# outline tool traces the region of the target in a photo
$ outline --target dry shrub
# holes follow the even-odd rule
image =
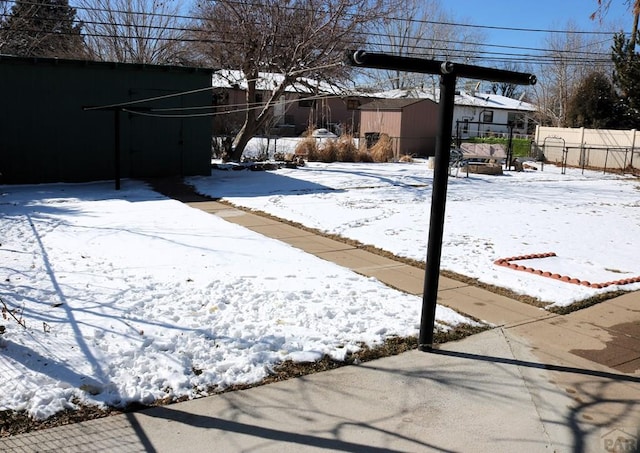
[[[374,162],[372,157],[367,147],[367,145],[365,140],[361,139],[359,142],[359,146],[357,152],[356,158],[356,162],[369,163],[370,163]]]
[[[295,155],[299,157],[305,157],[308,161],[316,160],[318,153],[318,148],[317,143],[315,139],[311,137],[305,137],[304,139],[299,141],[296,146],[295,151]]]
[[[387,162],[393,158],[393,150],[392,143],[391,139],[388,134],[382,133],[380,137],[376,144],[371,147],[370,152],[374,162]]]
[[[356,162],[358,153],[358,150],[356,146],[352,135],[347,135],[340,136],[337,142],[337,160],[341,162]]]
[[[338,146],[335,140],[327,140],[322,143],[318,152],[318,156],[317,160],[326,163],[336,162],[338,151]]]
[[[356,161],[358,162],[367,163],[372,163],[375,161],[374,160],[370,153],[365,149],[359,149],[357,153]]]

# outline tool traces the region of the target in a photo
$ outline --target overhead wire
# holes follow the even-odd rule
[[[408,56],[423,57],[427,54],[436,59],[448,59],[499,64],[520,63],[543,65],[555,64],[560,58],[567,64],[599,64],[610,63],[611,55],[604,52],[573,49],[561,49],[555,50],[532,47],[522,47],[499,44],[475,43],[479,48],[466,49],[456,46],[460,43],[456,40],[436,38],[425,40],[426,44],[413,46],[404,55]],[[209,86],[204,88],[131,101],[85,108],[91,110],[111,108],[120,108],[129,114],[161,118],[193,118],[237,114],[256,109],[262,109],[264,104],[252,103],[166,108],[152,108],[142,111],[131,107],[140,104],[202,92],[214,90],[218,87]],[[242,42],[237,36],[227,37],[223,39],[208,39],[194,36],[198,29],[187,23],[169,26],[150,24],[135,24],[139,29],[161,33],[147,38],[165,42],[194,43],[236,45]],[[615,32],[571,30],[536,29],[469,24],[453,22],[412,19],[407,20],[411,23],[483,30],[496,30],[526,33],[567,34],[598,37],[607,35],[611,38],[596,42],[600,44],[610,41]],[[207,19],[203,17],[175,15],[151,12],[120,11],[85,7],[73,7],[86,12],[109,12],[179,19],[186,22]],[[403,38],[403,35],[378,32],[354,33],[354,46],[373,47],[372,39],[386,39]],[[91,33],[83,32],[82,36],[111,39],[139,39],[139,35],[127,34]],[[126,30],[128,24],[90,20],[82,22],[97,27],[113,27]],[[392,53],[398,49],[390,43],[375,43],[378,49]],[[328,99],[340,97],[336,95],[308,96],[305,100]],[[286,99],[278,102],[286,108],[300,99]],[[193,113],[195,110],[217,109],[213,112]],[[391,21],[408,21],[404,18],[389,17]],[[301,73],[314,70],[312,68],[304,68],[295,72]],[[36,5],[39,3],[26,1],[21,3]],[[246,2],[226,0],[237,4]],[[41,31],[35,30],[23,29],[23,31]]]
[[[226,104],[202,106],[163,108],[150,108],[146,111],[122,108],[129,113],[145,116],[176,118],[183,118],[209,116],[216,116],[243,113],[250,110],[264,109],[264,103],[257,102],[253,103]],[[282,105],[291,105],[301,101],[334,99],[351,97],[355,95],[361,95],[365,92],[348,92],[343,95],[322,93],[316,95],[306,96],[302,99],[298,98],[279,101]],[[102,108],[108,107],[130,105],[178,96],[195,91],[206,91],[207,89],[216,90],[224,87],[209,87],[198,90],[192,90],[188,92],[175,93],[170,95],[141,99],[127,103],[111,104]],[[173,111],[183,111],[203,109],[209,109],[207,108],[225,109],[221,111],[204,113],[202,114],[190,114],[178,115],[160,114],[154,112]],[[371,85],[361,88],[369,92],[383,89],[385,88],[381,85]],[[388,80],[400,80],[402,77],[393,77]],[[261,79],[250,79],[257,81]]]
[[[214,88],[211,86],[208,87],[181,92],[158,96],[142,99],[118,103],[110,104],[99,106],[84,107],[84,110],[103,110],[134,105],[142,103],[165,99],[187,95],[211,90]]]
[[[505,27],[460,23],[462,22],[432,21],[423,19],[391,17],[386,20],[403,21],[418,24],[441,25],[457,27],[465,27],[481,29],[525,32],[575,34],[608,35],[616,32],[598,31],[565,30],[545,29],[535,29],[515,27]],[[147,16],[189,20],[201,20],[207,18],[191,15],[170,15],[162,13],[136,11],[112,10],[81,5],[74,7],[76,10],[134,14]],[[184,33],[197,31],[192,28],[159,26],[151,24],[139,24],[140,28],[153,29],[163,31],[172,31]],[[437,48],[421,46],[415,49],[427,51],[444,51],[456,54],[463,58],[472,52],[464,49],[451,49],[447,47],[441,47]],[[206,40],[183,37],[170,37],[154,36],[154,39],[166,41],[199,42],[211,42]],[[544,52],[548,49],[524,48],[518,48],[514,46],[506,46],[493,44],[479,43],[480,47],[511,48],[515,50],[530,50]],[[103,38],[116,38],[127,39],[138,38],[138,36],[99,34],[84,34],[87,36]],[[96,25],[104,25],[126,27],[126,24],[117,24],[92,21],[84,21]],[[227,0],[231,3],[260,7],[261,3],[255,2],[251,3]],[[234,45],[239,42],[231,40],[217,40],[212,42]],[[375,32],[363,35],[367,37],[384,36],[384,34]],[[452,43],[455,41],[432,39],[433,43]],[[516,58],[521,57],[522,54],[506,54],[505,57]],[[26,1],[22,4],[38,6],[37,2]],[[485,55],[496,54],[495,52],[475,51]],[[283,9],[302,9],[295,6],[284,6]],[[363,44],[370,44],[370,40],[359,41]],[[385,35],[391,37],[401,37],[396,35]],[[600,55],[595,54],[594,59]],[[585,57],[590,53],[585,52]],[[352,14],[355,18],[358,14]]]
[[[266,104],[256,103],[249,104],[230,104],[206,106],[182,108],[183,107],[160,109],[150,109],[145,111],[123,108],[122,111],[137,115],[160,118],[189,118],[208,117],[221,116],[247,112],[253,110],[263,110]],[[201,109],[207,109],[205,108],[226,109],[221,111],[191,114],[179,114],[155,113],[161,111],[177,111]],[[309,96],[305,97],[301,100],[309,101],[310,100],[322,100],[342,98],[344,96],[334,95],[323,95]],[[285,106],[294,104],[300,102],[301,99],[295,99],[283,100],[278,102]],[[228,110],[227,107],[242,107]]]
[[[123,102],[108,104],[97,106],[84,107],[85,111],[99,110],[103,110],[119,108],[130,113],[139,114],[144,114],[148,116],[154,116],[152,113],[142,112],[138,110],[126,109],[126,107],[146,103],[199,93],[207,91],[213,91],[223,87],[211,86],[206,87],[163,95]],[[211,108],[216,108],[242,106],[245,108],[232,111],[214,112],[207,114],[195,114],[192,116],[200,116],[235,113],[255,109],[260,109],[264,107],[264,103],[247,103],[231,105],[226,104],[222,105],[198,106],[155,109],[149,109],[150,112],[157,111],[168,111],[191,110]],[[340,96],[337,95],[331,96],[324,95],[308,96],[303,99],[307,100],[317,100]],[[308,69],[312,71],[336,65],[322,65]],[[246,81],[259,81],[263,79],[257,78],[255,79],[249,79]],[[290,75],[295,75],[295,73],[300,73],[303,71],[295,71]],[[296,99],[291,102],[297,102],[300,100]],[[289,102],[285,100],[285,103]]]
[[[553,63],[559,55],[565,54],[573,56],[575,61],[583,63],[591,61],[596,63],[610,60],[610,55],[602,52],[596,52],[576,51],[568,49],[553,50],[523,47],[497,45],[477,44],[481,48],[486,47],[509,48],[515,50],[538,50],[543,53],[533,54],[499,52],[477,49],[452,49],[448,47],[437,47],[424,45],[418,46],[412,46],[411,56],[424,56],[427,52],[433,57],[441,57],[456,58],[483,59],[489,57],[495,61],[511,61],[523,59],[532,62],[536,61],[542,63],[548,62]],[[219,40],[183,37],[167,37],[156,36],[147,38],[168,42],[195,42],[228,45],[238,45],[242,41],[232,40]],[[391,52],[397,52],[397,48],[391,44],[377,43],[373,44],[367,40],[357,41],[353,41],[354,46],[374,47]],[[90,33],[84,32],[83,36],[102,38],[125,39],[141,39],[136,35],[115,35],[99,33]],[[455,42],[450,40],[436,40],[430,41],[434,44]],[[28,32],[39,32],[42,30],[32,29],[22,29]]]

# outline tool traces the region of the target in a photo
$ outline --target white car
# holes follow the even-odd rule
[[[316,129],[312,132],[311,136],[317,138],[337,138],[337,135],[329,131],[328,129],[324,128],[319,128],[321,129]]]

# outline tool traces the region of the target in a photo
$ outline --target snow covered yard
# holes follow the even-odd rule
[[[495,265],[495,260],[519,256],[554,252],[556,256],[523,263],[553,273],[591,282],[608,283],[640,276],[640,261],[636,253],[640,248],[640,180],[634,178],[568,168],[563,176],[560,167],[545,165],[543,171],[508,172],[503,176],[477,175],[449,179],[441,268],[493,285],[536,298],[555,307],[563,307],[606,292],[640,290],[640,283],[610,285],[601,289],[567,283]],[[432,171],[425,162],[390,164],[309,163],[306,167],[261,173],[216,171],[211,177],[189,179],[199,192],[224,199],[236,205],[258,210],[320,230],[376,246],[399,256],[424,261],[426,254],[431,196]]]
[[[374,345],[391,336],[418,335],[421,299],[396,291],[378,282],[159,195],[140,182],[124,181],[122,191],[114,192],[112,182],[68,185],[0,186],[0,285],[5,331],[0,336],[0,410],[19,410],[41,419],[78,404],[123,406],[127,403],[200,396],[210,388],[257,382],[282,360],[311,361],[326,355],[340,361],[363,344]],[[443,268],[549,302],[560,307],[609,291],[640,289],[640,283],[593,288],[546,278],[493,264],[499,259],[554,251],[557,256],[533,259],[539,268],[597,282],[640,276],[640,182],[635,179],[569,169],[564,176],[555,166],[545,165],[544,171],[508,172],[504,177],[473,175],[469,178],[450,178],[442,264]],[[210,177],[190,178],[200,192],[378,247],[402,256],[422,261],[426,253],[432,173],[425,162],[394,164],[309,164],[303,168],[260,172],[215,170]],[[438,307],[438,328],[445,330],[471,321],[445,308]]]
[[[420,298],[399,292],[371,279],[162,196],[137,181],[124,181],[121,192],[114,191],[112,182],[26,186],[0,186],[0,294],[4,332],[0,334],[0,411],[18,410],[41,420],[77,404],[123,406],[133,402],[150,403],[156,400],[198,396],[214,386],[218,388],[261,381],[276,364],[285,360],[312,361],[326,355],[340,361],[363,344],[374,345],[391,336],[417,335],[421,304]],[[438,307],[438,328],[444,330],[471,321],[444,307]]]

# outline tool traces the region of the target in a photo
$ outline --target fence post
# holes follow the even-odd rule
[[[632,129],[631,131],[632,135],[631,146],[631,153],[630,166],[633,172],[633,160],[635,148],[635,144],[636,134],[637,133],[636,129]]]
[[[584,137],[585,133],[585,128],[581,126],[580,131],[580,137],[579,164],[581,165],[582,169],[582,173],[584,173],[584,169],[586,164],[586,158],[587,160],[586,154]]]
[[[112,111],[114,111],[114,170],[115,190],[120,190],[121,186],[121,114],[120,116],[121,108],[116,108]]]

